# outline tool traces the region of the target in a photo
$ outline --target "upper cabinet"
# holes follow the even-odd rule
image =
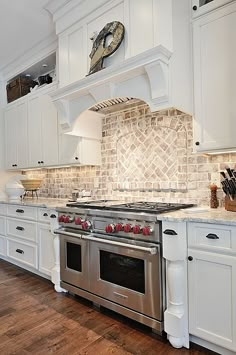
[[[6,144],[5,148],[6,152],[6,169],[15,169],[24,168],[28,166],[28,151],[27,134],[28,130],[27,123],[27,104],[24,100],[7,108],[4,115],[5,119],[5,136]]]
[[[194,113],[194,143],[197,152],[211,152],[225,150],[235,150],[236,146],[235,136],[236,124],[235,88],[236,78],[236,70],[235,66],[236,48],[235,36],[236,30],[236,2],[232,2],[193,21],[193,41],[194,81],[194,102],[195,106]]]
[[[192,17],[195,18],[200,16],[204,14],[220,7],[224,5],[233,1],[234,0],[192,0]]]
[[[29,145],[29,166],[33,167],[38,166],[42,167],[45,166],[54,166],[58,164],[58,133],[57,112],[55,107],[51,99],[48,95],[38,95],[30,97],[28,104],[28,125],[29,133],[28,137]]]

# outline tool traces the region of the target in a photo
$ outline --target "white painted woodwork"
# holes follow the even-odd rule
[[[36,220],[37,218],[37,210],[36,208],[22,205],[16,205],[8,204],[7,207],[7,216],[12,217],[16,217],[17,219]]]
[[[57,121],[57,112],[54,106],[51,101],[50,97],[46,95],[37,95],[29,98],[28,103],[28,129],[29,133],[28,137],[29,145],[29,167],[38,167],[54,165],[58,165],[58,145],[57,138],[58,140]]]
[[[202,223],[195,223],[193,222],[188,224],[188,247],[194,248],[216,252],[225,253],[229,254],[236,253],[236,237],[235,239],[236,231],[236,227],[232,226],[212,224]],[[207,234],[215,234],[220,239],[211,239],[207,238]]]
[[[163,222],[162,227],[163,233],[162,237],[163,241],[163,256],[166,261],[166,287],[167,285],[166,296],[167,300],[166,309],[164,313],[164,329],[168,336],[170,343],[176,348],[180,348],[184,346],[189,348],[188,319],[188,307],[187,284],[187,242],[186,223]],[[164,232],[167,230],[172,230],[176,232],[176,235],[169,235]]]
[[[189,303],[189,333],[231,350],[236,351],[236,306],[235,302],[236,296],[236,261],[235,257],[202,251],[195,250],[190,248],[187,253],[194,258],[188,262]]]
[[[42,158],[45,166],[56,165],[58,164],[58,128],[57,115],[57,111],[49,95],[42,95],[40,98],[41,117],[42,125],[42,140],[41,144],[42,150]]]
[[[231,3],[193,21],[193,45],[194,51],[193,55],[194,65],[194,98],[195,102],[194,127],[194,141],[201,143],[195,147],[197,152],[210,152],[216,150],[224,150],[236,148],[235,136],[236,124],[235,118],[236,114],[234,87],[236,80],[235,60],[236,50],[236,44],[234,36],[236,32],[236,2]]]
[[[37,212],[38,218],[38,222],[45,223],[49,224],[50,222],[50,210],[45,208],[38,208]]]
[[[6,217],[0,216],[0,233],[1,235],[5,235],[6,233]]]
[[[27,167],[28,162],[28,158],[27,154],[28,152],[27,139],[28,134],[27,129],[27,106],[26,102],[21,102],[17,104],[9,107],[5,112],[5,138],[6,160],[6,164],[5,162],[6,169],[16,169]],[[11,166],[13,165],[18,165],[15,167]]]
[[[7,211],[7,205],[5,204],[0,204],[0,215],[6,215]]]
[[[211,2],[205,3],[205,0],[192,0],[192,17],[195,18],[201,16],[226,4],[233,1],[235,0],[212,0]],[[197,9],[193,11],[193,7],[197,7]]]
[[[89,139],[81,137],[64,134],[62,133],[59,139],[59,164],[62,165],[70,164],[85,165],[101,165],[101,141],[97,140]]]
[[[37,242],[37,227],[36,222],[32,222],[28,221],[8,218],[7,221],[7,236],[11,236],[10,237],[23,239],[34,242]],[[19,230],[18,227],[23,228],[23,230]]]
[[[5,236],[0,235],[0,256],[4,256],[5,258],[6,254],[6,240]]]
[[[20,241],[9,239],[7,239],[7,256],[14,261],[14,260],[33,268],[37,269],[38,265],[38,259],[37,246],[32,244],[26,243]],[[15,250],[19,249],[23,251],[22,255]]]
[[[54,249],[53,236],[51,232],[50,227],[46,224],[40,224],[42,223],[38,224],[38,231],[39,253],[39,271],[46,275],[50,276],[51,278],[51,271],[55,264]]]
[[[137,0],[122,0],[100,1],[94,3],[80,2],[72,9],[67,3],[58,8],[54,1],[50,1],[47,7],[53,15],[59,40],[59,65],[60,87],[52,96],[60,113],[60,122],[64,133],[72,132],[74,134],[74,124],[80,114],[96,103],[114,97],[131,96],[145,101],[149,104],[152,111],[158,110],[170,107],[175,107],[192,114],[192,91],[191,52],[189,30],[190,4],[188,0],[182,0],[180,4],[176,4],[171,0],[149,0],[145,1]],[[105,24],[115,20],[123,22],[125,29],[125,38],[118,50],[111,56],[104,60],[105,69],[92,75],[86,76],[89,70],[90,62],[89,56],[92,45],[90,38],[94,33],[99,33]],[[85,57],[87,62],[83,62]]]

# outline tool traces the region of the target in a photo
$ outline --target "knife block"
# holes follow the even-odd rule
[[[232,200],[228,197],[226,195],[225,200],[225,208],[227,211],[231,211],[236,212],[236,198],[233,199],[235,200]]]

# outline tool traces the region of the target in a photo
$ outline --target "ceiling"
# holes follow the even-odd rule
[[[48,3],[48,0],[0,0],[0,49],[0,71],[10,63],[50,35],[54,33],[54,27],[51,16],[43,7]]]

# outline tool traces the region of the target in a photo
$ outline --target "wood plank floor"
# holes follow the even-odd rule
[[[0,259],[0,355],[14,354],[18,355],[35,354],[86,355],[99,354],[126,355],[130,354],[149,355],[159,354],[176,355],[192,355],[213,354],[196,346],[190,350],[185,349],[177,350],[172,348],[165,339],[151,333],[149,329],[114,313],[107,310],[99,311],[93,308],[91,302],[66,294],[59,294],[54,291],[51,283]]]

